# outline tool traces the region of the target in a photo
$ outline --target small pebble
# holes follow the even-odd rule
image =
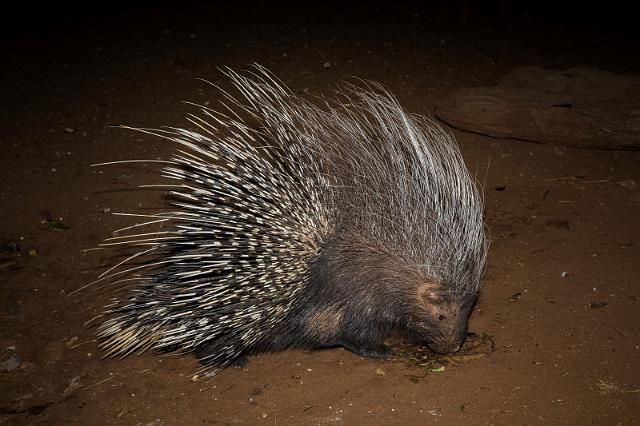
[[[22,362],[21,357],[17,354],[15,354],[7,360],[1,363],[0,364],[0,372],[10,372],[16,369],[20,366]]]

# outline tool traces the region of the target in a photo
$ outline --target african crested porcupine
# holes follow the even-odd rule
[[[425,343],[438,354],[456,351],[465,339],[468,317],[476,299],[485,266],[487,246],[483,223],[483,201],[451,135],[424,117],[407,114],[392,95],[375,83],[342,86],[334,101],[321,101],[321,107],[299,98],[263,68],[257,65],[251,73],[223,72],[242,96],[234,97],[224,91],[226,114],[206,107],[187,118],[197,131],[179,128],[135,129],[162,137],[181,145],[163,167],[163,175],[176,183],[168,186],[175,209],[157,214],[139,215],[145,222],[117,232],[105,245],[139,246],[142,250],[103,274],[102,279],[122,278],[128,293],[108,308],[109,319],[98,327],[98,335],[107,355],[122,356],[147,350],[194,352],[210,372],[244,361],[247,355],[294,346],[313,348],[341,346],[365,357],[385,357],[391,354],[383,341],[394,333]],[[132,231],[140,227],[158,227],[152,231]]]

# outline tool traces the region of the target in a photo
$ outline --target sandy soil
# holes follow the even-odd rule
[[[493,13],[473,15],[460,27],[460,11],[435,8],[392,10],[301,10],[241,7],[226,11],[187,5],[179,8],[141,6],[132,11],[112,7],[102,12],[60,14],[7,35],[2,42],[0,125],[0,424],[267,424],[271,425],[372,424],[634,424],[640,420],[640,221],[640,152],[581,150],[455,133],[470,169],[483,179],[491,241],[489,265],[479,302],[470,320],[470,331],[490,336],[496,347],[486,356],[445,365],[443,372],[405,362],[363,359],[341,348],[314,352],[292,350],[253,357],[245,370],[228,369],[210,381],[192,382],[189,377],[200,367],[194,357],[168,357],[151,354],[119,360],[102,360],[91,330],[83,325],[108,302],[109,294],[69,293],[94,279],[110,263],[109,253],[89,251],[114,229],[132,222],[110,212],[157,208],[164,202],[159,192],[133,190],[137,185],[155,181],[151,169],[139,167],[90,168],[91,164],[109,160],[166,157],[172,148],[168,143],[108,127],[117,123],[139,126],[185,125],[184,115],[193,109],[179,101],[215,101],[216,92],[196,78],[219,81],[218,66],[242,67],[256,61],[270,68],[297,92],[328,93],[337,81],[356,76],[380,81],[393,91],[410,111],[429,115],[438,99],[454,87],[493,84],[516,66],[537,65],[560,69],[583,65],[621,73],[640,73],[637,34],[624,32],[624,28],[596,28],[516,14],[500,21]]]

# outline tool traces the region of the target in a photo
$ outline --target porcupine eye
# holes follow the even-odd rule
[[[439,321],[440,320],[441,321],[445,319],[445,316],[441,314],[438,316]]]

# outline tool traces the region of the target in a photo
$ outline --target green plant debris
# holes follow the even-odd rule
[[[50,216],[46,218],[46,221],[48,229],[57,231],[69,229],[68,225],[64,224],[62,218],[54,218]]]

